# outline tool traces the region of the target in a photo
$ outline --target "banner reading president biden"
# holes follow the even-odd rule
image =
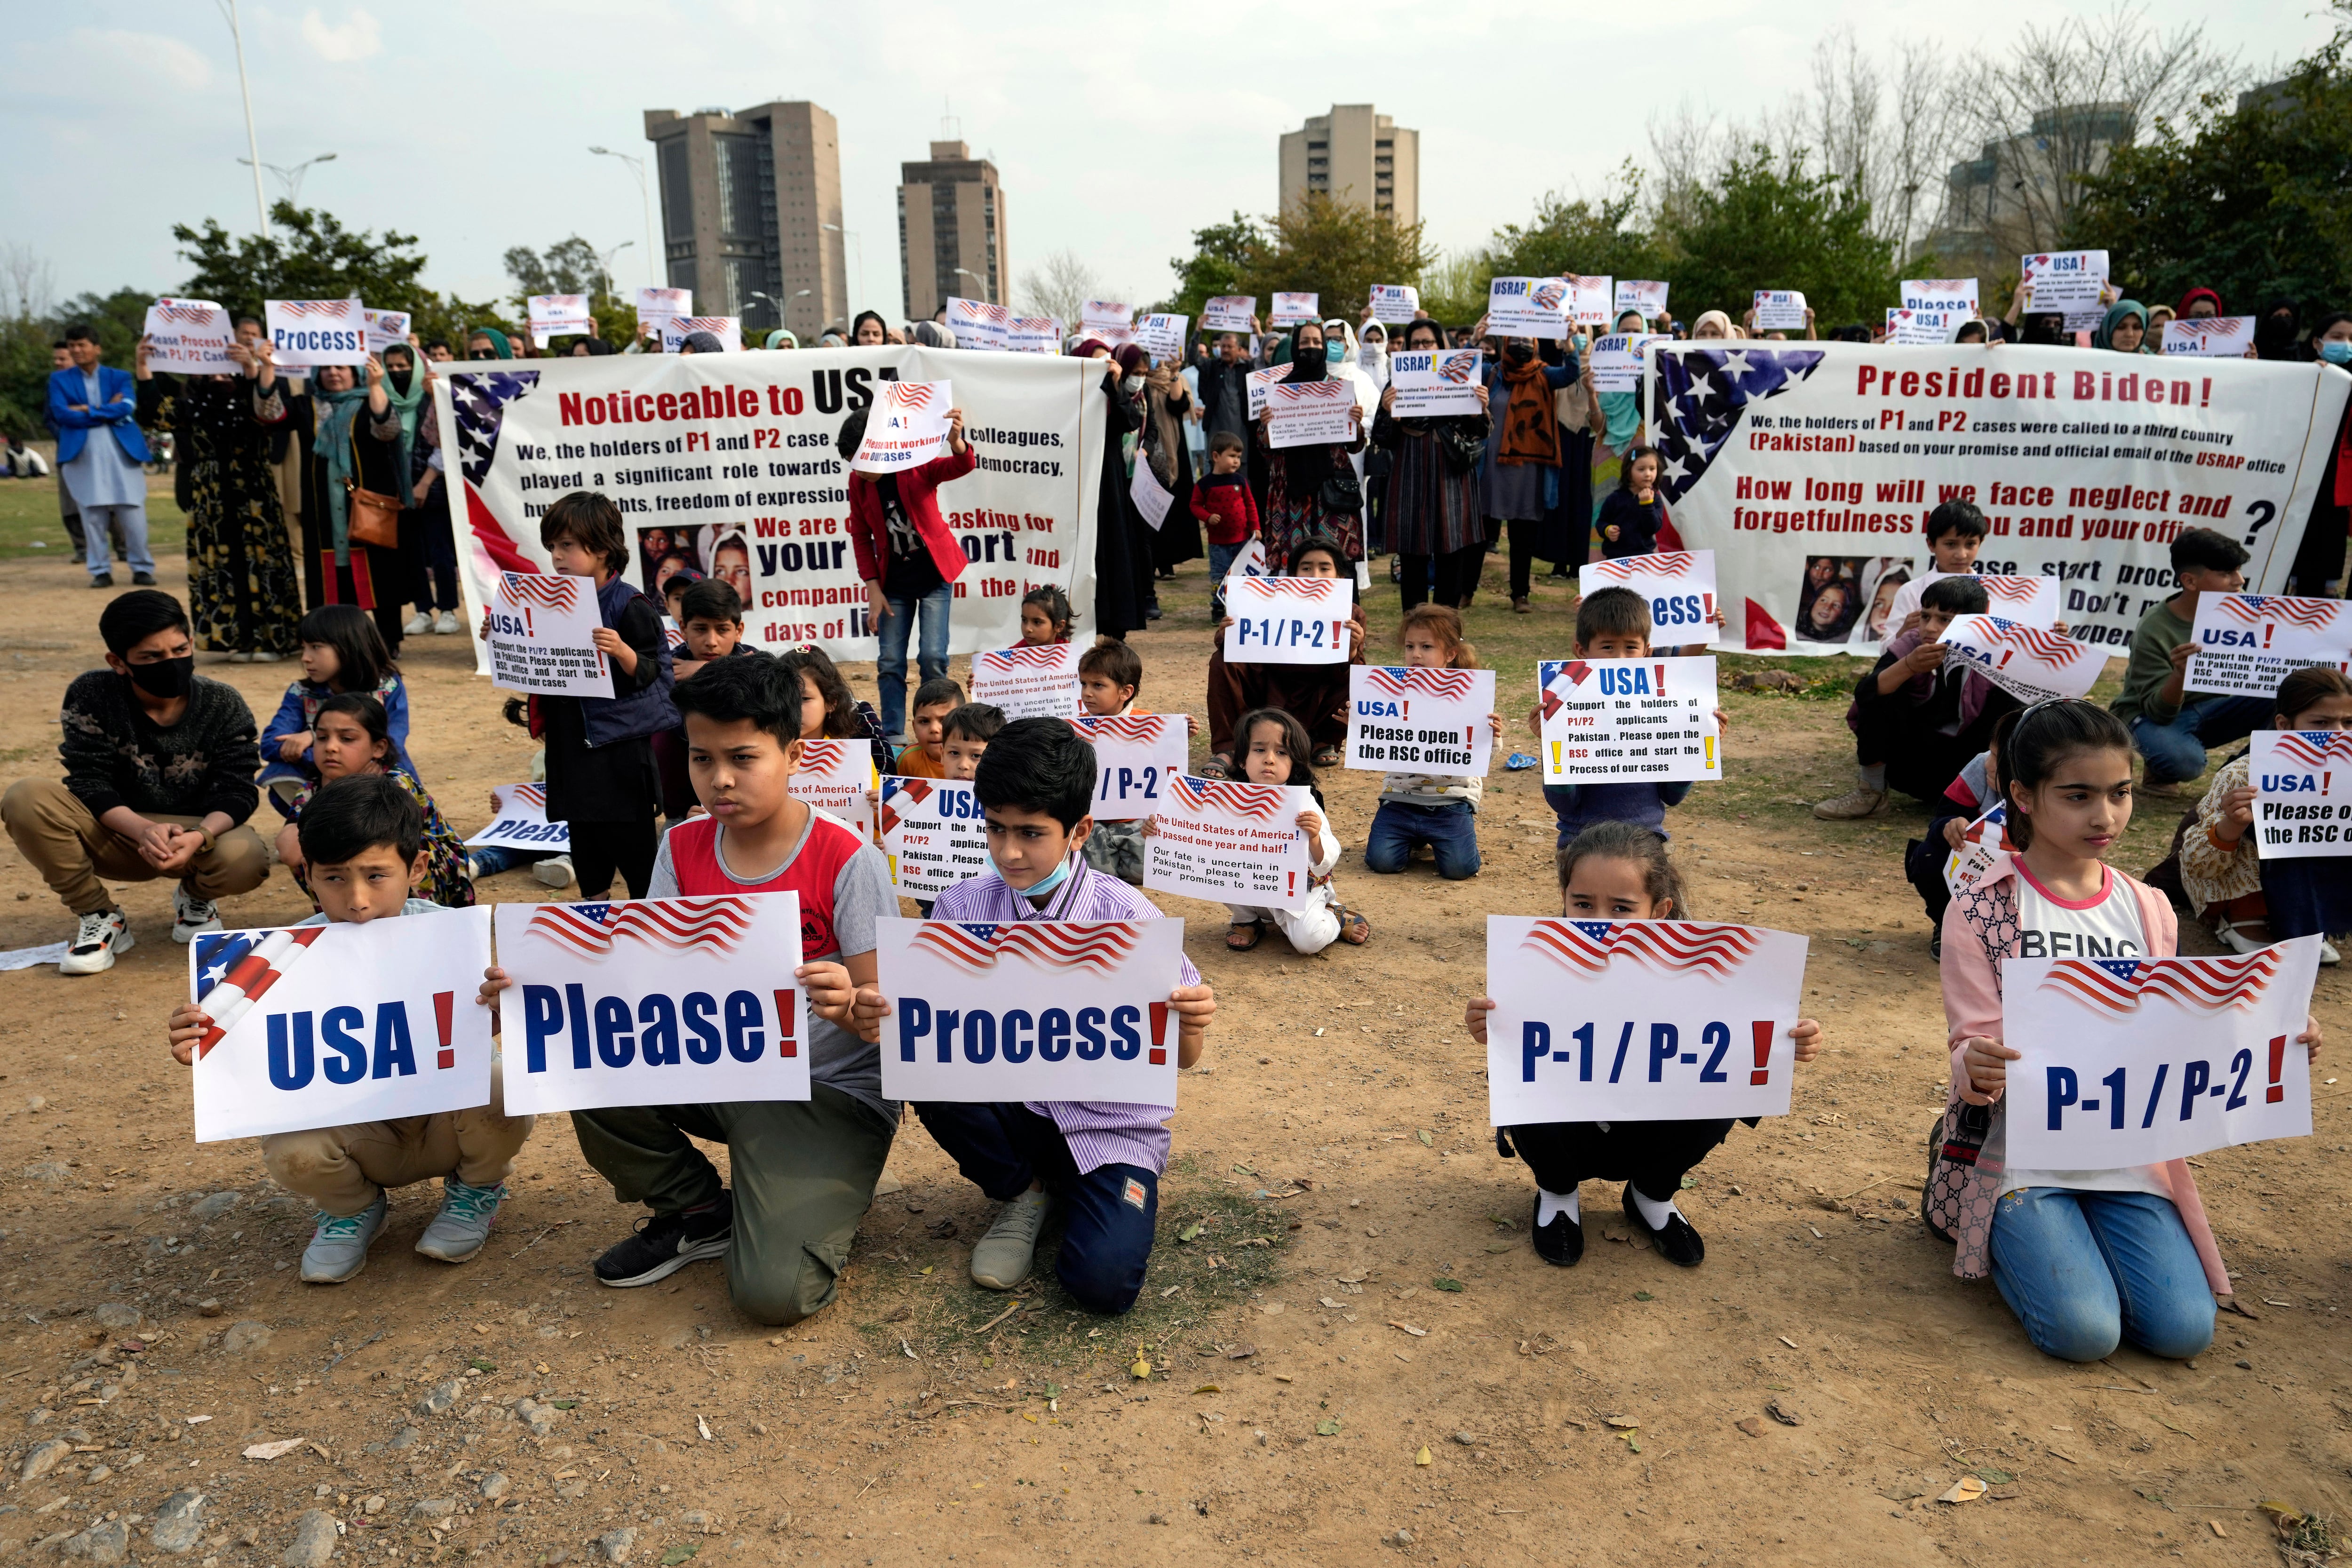
[[[1875,650],[1900,586],[1929,567],[1922,523],[1943,500],[1970,500],[1990,525],[1976,568],[1983,573],[2056,576],[2068,632],[2120,656],[2147,608],[2173,591],[2168,548],[2186,528],[2211,528],[2247,547],[2249,591],[2282,592],[2352,384],[2352,375],[2324,365],[2210,359],[2189,363],[2059,348],[1676,342],[1654,347],[1650,385],[1669,522],[1661,550],[1714,550],[1729,646],[1806,653]]]
[[[955,582],[950,651],[969,652],[1017,643],[1021,596],[1048,584],[1068,592],[1082,635],[1091,630],[1095,530],[1104,408],[1099,379],[1074,359],[893,346],[856,349],[488,362],[448,366],[436,379],[443,449],[456,456],[453,495],[470,623],[477,625],[500,573],[550,570],[539,527],[550,505],[572,490],[599,490],[620,505],[631,551],[627,579],[650,592],[683,565],[730,583],[746,603],[746,642],[766,650],[814,643],[836,659],[872,660],[877,652],[849,526],[851,478],[835,447],[845,416],[871,404],[885,381],[950,381],[977,467],[938,489],[940,511],[970,564]]]

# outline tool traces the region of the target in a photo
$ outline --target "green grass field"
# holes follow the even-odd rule
[[[70,555],[71,545],[59,519],[57,479],[0,479],[0,559]],[[184,549],[185,518],[174,500],[170,475],[150,479],[147,511],[151,551],[159,558],[180,555]]]

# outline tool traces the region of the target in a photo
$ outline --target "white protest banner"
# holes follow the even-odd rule
[[[491,957],[487,908],[349,923],[199,933],[189,947],[189,994],[211,1022],[195,1047],[193,1079],[195,1142],[206,1142],[466,1110],[488,1104],[493,1052],[488,1010],[472,1005],[470,993]]]
[[[1318,310],[1319,296],[1317,292],[1276,291],[1271,294],[1270,325],[1277,329],[1320,320]]]
[[[1613,279],[1607,276],[1590,276],[1571,275],[1563,279],[1572,287],[1568,313],[1570,321],[1578,325],[1609,325],[1613,320]]]
[[[879,788],[871,744],[865,739],[803,738],[800,764],[789,780],[787,792],[849,826],[864,838],[873,837],[876,812],[871,797]]]
[[[1248,907],[1296,910],[1305,908],[1310,893],[1310,858],[1305,835],[1296,826],[1298,814],[1315,807],[1311,793],[1306,786],[1281,786],[1202,779],[1181,773],[1165,784],[1165,800],[1154,816],[1146,845],[1143,888]]]
[[[2061,596],[2059,581],[2053,576],[1978,574],[1975,580],[1986,590],[1990,613],[2030,626],[2055,628],[2061,617]]]
[[[1641,659],[1539,661],[1538,668],[1543,774],[1545,784],[1721,779],[1722,757],[1717,720],[1717,660],[1710,656]]]
[[[2200,594],[2191,632],[2196,650],[2185,676],[2189,692],[2273,698],[2281,681],[2296,669],[2320,665],[2352,671],[2352,603],[2296,595]]]
[[[1496,671],[1399,667],[1352,666],[1349,669],[1349,710],[1345,766],[1353,769],[1449,776],[1484,777],[1490,767],[1496,688]]]
[[[902,893],[919,900],[935,900],[940,892],[989,869],[992,864],[986,843],[983,816],[970,782],[886,775],[881,779],[880,839],[895,884]]]
[[[1916,311],[1956,313],[1963,318],[1979,315],[1979,294],[1978,279],[1974,278],[1905,279],[1900,284],[1900,296],[1904,309]]]
[[[946,300],[947,325],[959,349],[1001,351],[1007,349],[1012,316],[1008,307],[983,300],[950,297]]]
[[[1664,548],[1714,548],[1733,639],[1752,651],[1854,655],[1874,647],[1870,619],[1902,573],[1916,580],[1924,521],[1943,500],[1969,500],[1985,512],[1990,530],[1977,564],[1987,573],[2058,578],[2069,635],[2120,654],[2145,611],[2148,584],[2170,584],[2169,544],[2185,527],[2210,527],[2252,542],[2247,585],[2256,593],[2284,590],[2300,536],[2292,521],[2311,515],[2352,383],[2326,365],[2221,359],[2174,361],[2014,343],[1928,347],[1753,342],[1654,344],[1647,405],[1664,466],[1661,485],[1675,535]]]
[[[2322,939],[2310,934],[2242,955],[2197,958],[2011,957],[2002,962],[2002,1041],[2021,1055],[2007,1067],[2007,1163],[2014,1169],[2112,1170],[2158,1163],[2231,1145],[2311,1134],[2313,1118],[2307,1047],[2295,1042],[2305,1027]]]
[[[2250,779],[2256,790],[2253,825],[2258,858],[2266,859],[2352,856],[2352,731],[2259,731],[2251,735]]]
[[[1000,707],[1008,721],[1032,717],[1067,718],[1079,714],[1079,664],[1086,648],[1075,640],[1067,643],[1018,646],[977,653],[972,660],[971,701]]]
[[[1762,928],[1676,921],[1611,921],[1488,916],[1486,994],[1496,1004],[1486,1023],[1491,1122],[1498,1127],[1557,1121],[1636,1121],[1785,1115],[1790,1107],[1795,1047],[1789,1032],[1800,1016],[1808,939]]]
[[[636,289],[635,307],[639,319],[639,333],[640,337],[657,335],[663,321],[669,318],[692,316],[692,292],[690,289],[641,286]]]
[[[2007,805],[1997,803],[1963,830],[1962,845],[1948,853],[1943,875],[1948,892],[1956,898],[1979,885],[1999,856],[2014,853],[2016,847],[2006,833]]]
[[[296,372],[332,365],[363,366],[368,353],[364,308],[357,299],[265,301],[265,325],[272,346],[274,363],[280,372]]]
[[[1610,586],[1623,587],[1642,595],[1650,605],[1653,646],[1685,646],[1688,640],[1713,644],[1719,634],[1714,621],[1718,606],[1714,551],[1702,550],[1686,552],[1658,552],[1586,563],[1580,570],[1580,582],[1586,595]]]
[[[1391,411],[1396,418],[1433,417],[1481,412],[1475,388],[1483,384],[1482,354],[1476,347],[1444,350],[1402,350],[1390,355],[1391,385],[1395,391]]]
[[[1099,339],[1115,348],[1133,340],[1133,310],[1128,303],[1115,300],[1088,300],[1082,303],[1080,320],[1080,335]]]
[[[1627,393],[1638,391],[1646,368],[1645,349],[1650,342],[1673,340],[1662,334],[1622,334],[1594,337],[1591,343],[1592,390],[1606,393]]]
[[[2051,629],[1990,615],[1967,615],[1953,618],[1942,636],[1947,659],[1962,658],[1996,686],[2026,703],[2058,698],[2081,698],[2086,695],[2104,669],[2106,656],[2098,648]]]
[[[535,347],[546,348],[553,335],[594,335],[596,331],[588,296],[582,294],[550,294],[527,297],[528,326]]]
[[[1221,582],[1229,582],[1235,577],[1262,578],[1269,575],[1266,554],[1262,539],[1254,534],[1236,554]]]
[[[891,1008],[881,1027],[881,1090],[886,1099],[929,1102],[1076,1101],[1173,1107],[1177,1098],[1177,1020],[1169,1000],[1181,978],[1183,921],[1170,919],[1077,922],[1028,921],[980,924],[883,917],[876,921],[877,982]]]
[[[1135,323],[1135,341],[1153,362],[1181,361],[1185,348],[1189,318],[1180,314],[1157,312],[1139,315]]]
[[[379,354],[393,347],[410,347],[407,340],[411,323],[410,312],[383,310],[362,307],[362,315],[366,329],[369,352]]]
[[[1753,330],[1759,332],[1776,331],[1803,331],[1806,327],[1806,301],[1801,290],[1759,290],[1753,294]]]
[[[2165,324],[2159,342],[2160,353],[2170,356],[2232,357],[2242,358],[2252,349],[2255,318],[2248,316],[2175,320]]]
[[[1888,308],[1885,314],[1885,340],[1890,343],[1907,346],[1929,346],[1946,343],[1963,317],[1952,312],[1919,310],[1906,307],[1902,309]]]
[[[1491,279],[1486,318],[1487,331],[1496,336],[1564,340],[1569,334],[1567,313],[1572,289],[1561,279],[1514,277]]]
[[[1198,327],[1202,332],[1247,334],[1256,331],[1255,296],[1218,296],[1208,299],[1202,307]]]
[[[1013,317],[1009,323],[1005,346],[1010,352],[1057,355],[1062,353],[1063,323],[1058,318],[1046,317]]]
[[[492,608],[488,616],[488,641],[492,685],[505,689],[533,694],[612,698],[612,675],[602,652],[593,646],[593,633],[603,625],[592,579],[553,573],[501,573]]]
[[[834,444],[846,411],[867,406],[890,375],[906,384],[949,378],[980,415],[967,429],[978,468],[937,491],[942,520],[971,566],[955,580],[949,653],[959,656],[1019,640],[1021,597],[1034,586],[1060,586],[1079,609],[1078,638],[1092,640],[1096,518],[1102,465],[1103,366],[1054,354],[980,354],[907,344],[723,355],[635,355],[458,363],[436,367],[443,452],[447,455],[469,628],[478,630],[501,571],[548,567],[537,516],[554,497],[583,488],[608,494],[630,519],[634,583],[649,593],[677,556],[726,575],[746,600],[745,641],[767,652],[813,643],[839,663],[874,660],[877,646],[848,531],[848,477]]]
[[[148,306],[142,326],[150,369],[174,374],[240,374],[244,369],[227,355],[236,342],[232,321],[223,306],[208,300],[160,298]]]
[[[673,355],[680,353],[688,337],[698,331],[710,333],[719,341],[722,352],[735,353],[742,350],[740,316],[678,316],[662,320],[659,330],[663,353]]]
[[[528,783],[492,787],[493,822],[464,842],[467,847],[507,847],[553,854],[567,853],[570,847],[568,824],[561,821],[551,822],[546,816],[545,785]]]
[[[1245,385],[1248,403],[1248,417],[1254,421],[1265,412],[1268,401],[1267,391],[1271,386],[1285,380],[1292,367],[1287,364],[1276,364],[1245,373]]]
[[[1160,808],[1169,781],[1186,773],[1190,731],[1184,714],[1129,714],[1077,717],[1068,722],[1096,748],[1099,774],[1091,814],[1098,821],[1132,820],[1150,816]]]
[[[1354,439],[1360,410],[1352,382],[1334,376],[1316,381],[1275,383],[1268,387],[1268,408],[1271,415],[1266,432],[1269,447],[1278,449],[1302,446],[1347,443]]]
[[[1403,324],[1417,319],[1421,309],[1417,288],[1411,285],[1370,285],[1368,310],[1374,320],[1389,324]]]
[[[945,380],[929,382],[885,381],[870,406],[863,439],[849,466],[855,471],[866,473],[898,473],[917,468],[945,453],[949,437],[949,411],[952,405],[952,384]]]
[[[2096,328],[2103,320],[2107,304],[2101,299],[2109,277],[2108,253],[2103,249],[2027,255],[2021,258],[2021,288],[2030,290],[2024,309],[2032,313],[2061,311],[2065,315],[2064,329],[2070,331]]]
[[[1613,289],[1612,305],[1612,319],[1630,310],[1638,311],[1646,321],[1654,321],[1666,313],[1670,285],[1667,281],[1617,279]]]
[[[511,1115],[633,1106],[809,1100],[807,1004],[794,975],[803,953],[799,896],[794,891],[659,900],[493,906],[499,960],[512,984],[500,996],[505,1110]]]
[[[1159,479],[1147,458],[1139,453],[1130,479],[1130,496],[1139,512],[1149,526],[1156,531],[1162,527],[1174,498],[1172,494]]]
[[[1349,661],[1349,632],[1355,584],[1352,578],[1243,577],[1227,576],[1224,586],[1226,612],[1234,624],[1225,629],[1224,657],[1234,663],[1330,664]]]

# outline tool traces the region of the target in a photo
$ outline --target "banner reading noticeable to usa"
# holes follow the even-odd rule
[[[1017,641],[1021,596],[1033,586],[1061,586],[1078,610],[1078,640],[1091,640],[1095,522],[1102,449],[1101,367],[1051,354],[984,353],[888,345],[778,354],[637,355],[449,364],[438,378],[442,449],[450,456],[460,561],[471,622],[477,626],[500,571],[548,571],[538,523],[549,505],[573,489],[599,490],[621,506],[635,551],[629,577],[649,592],[667,569],[687,563],[732,584],[746,603],[746,640],[768,651],[813,642],[837,661],[873,660],[878,651],[848,530],[848,477],[835,444],[846,413],[868,406],[886,383],[952,380],[978,467],[938,490],[940,510],[970,564],[954,583],[950,651],[969,653]]]
[[[2074,637],[2120,657],[2142,615],[2171,590],[2169,545],[2186,527],[2213,528],[2250,549],[2249,584],[2263,594],[2283,589],[2352,385],[2352,376],[2329,365],[2218,359],[2183,363],[2018,344],[1909,348],[1832,342],[1677,342],[1652,346],[1649,394],[1669,523],[1660,548],[1714,550],[1732,647],[1796,653],[1875,652],[1886,608],[1904,584],[1928,567],[1922,525],[1942,500],[1967,500],[1984,510],[1990,531],[1977,565],[1987,573],[2057,578],[2063,597],[2061,616]]]

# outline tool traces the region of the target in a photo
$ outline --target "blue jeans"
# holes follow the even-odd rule
[[[1366,867],[1378,874],[1402,873],[1418,845],[1427,842],[1433,847],[1438,872],[1444,879],[1459,880],[1476,875],[1481,866],[1475,812],[1467,801],[1457,800],[1423,805],[1392,799],[1381,801],[1369,831],[1364,851]]]
[[[2193,1357],[2210,1347],[2217,1309],[2201,1262],[2174,1204],[2153,1194],[2034,1187],[2006,1194],[1997,1204],[1990,1247],[1995,1283],[2038,1349],[2059,1359],[2085,1363],[2107,1356],[2126,1339],[2149,1353],[2172,1360]]]
[[[888,736],[905,734],[907,650],[918,610],[921,618],[919,651],[919,679],[928,680],[943,676],[947,671],[949,631],[954,585],[945,583],[921,598],[887,596],[889,614],[877,628],[879,644],[877,679],[881,721]]]
[[[1218,585],[1213,589],[1211,617],[1213,622],[1223,615],[1222,584],[1234,561],[1246,545],[1245,541],[1236,544],[1221,544],[1211,542],[1207,546],[1209,569],[1213,584]]]
[[[1146,1167],[1112,1163],[1078,1173],[1066,1141],[1054,1121],[1019,1103],[916,1102],[913,1108],[934,1141],[956,1162],[961,1173],[995,1201],[1008,1201],[1039,1180],[1059,1199],[1066,1219],[1055,1267],[1056,1277],[1074,1300],[1089,1311],[1115,1315],[1131,1308],[1142,1286],[1154,1237],[1158,1175]]]
[[[2211,697],[2183,704],[2171,722],[2160,725],[2143,716],[2134,716],[2129,726],[2134,744],[2147,760],[2147,775],[2157,782],[2183,782],[2198,778],[2205,769],[2207,750],[2247,738],[2254,730],[2269,726],[2275,704],[2272,699],[2250,697]]]

